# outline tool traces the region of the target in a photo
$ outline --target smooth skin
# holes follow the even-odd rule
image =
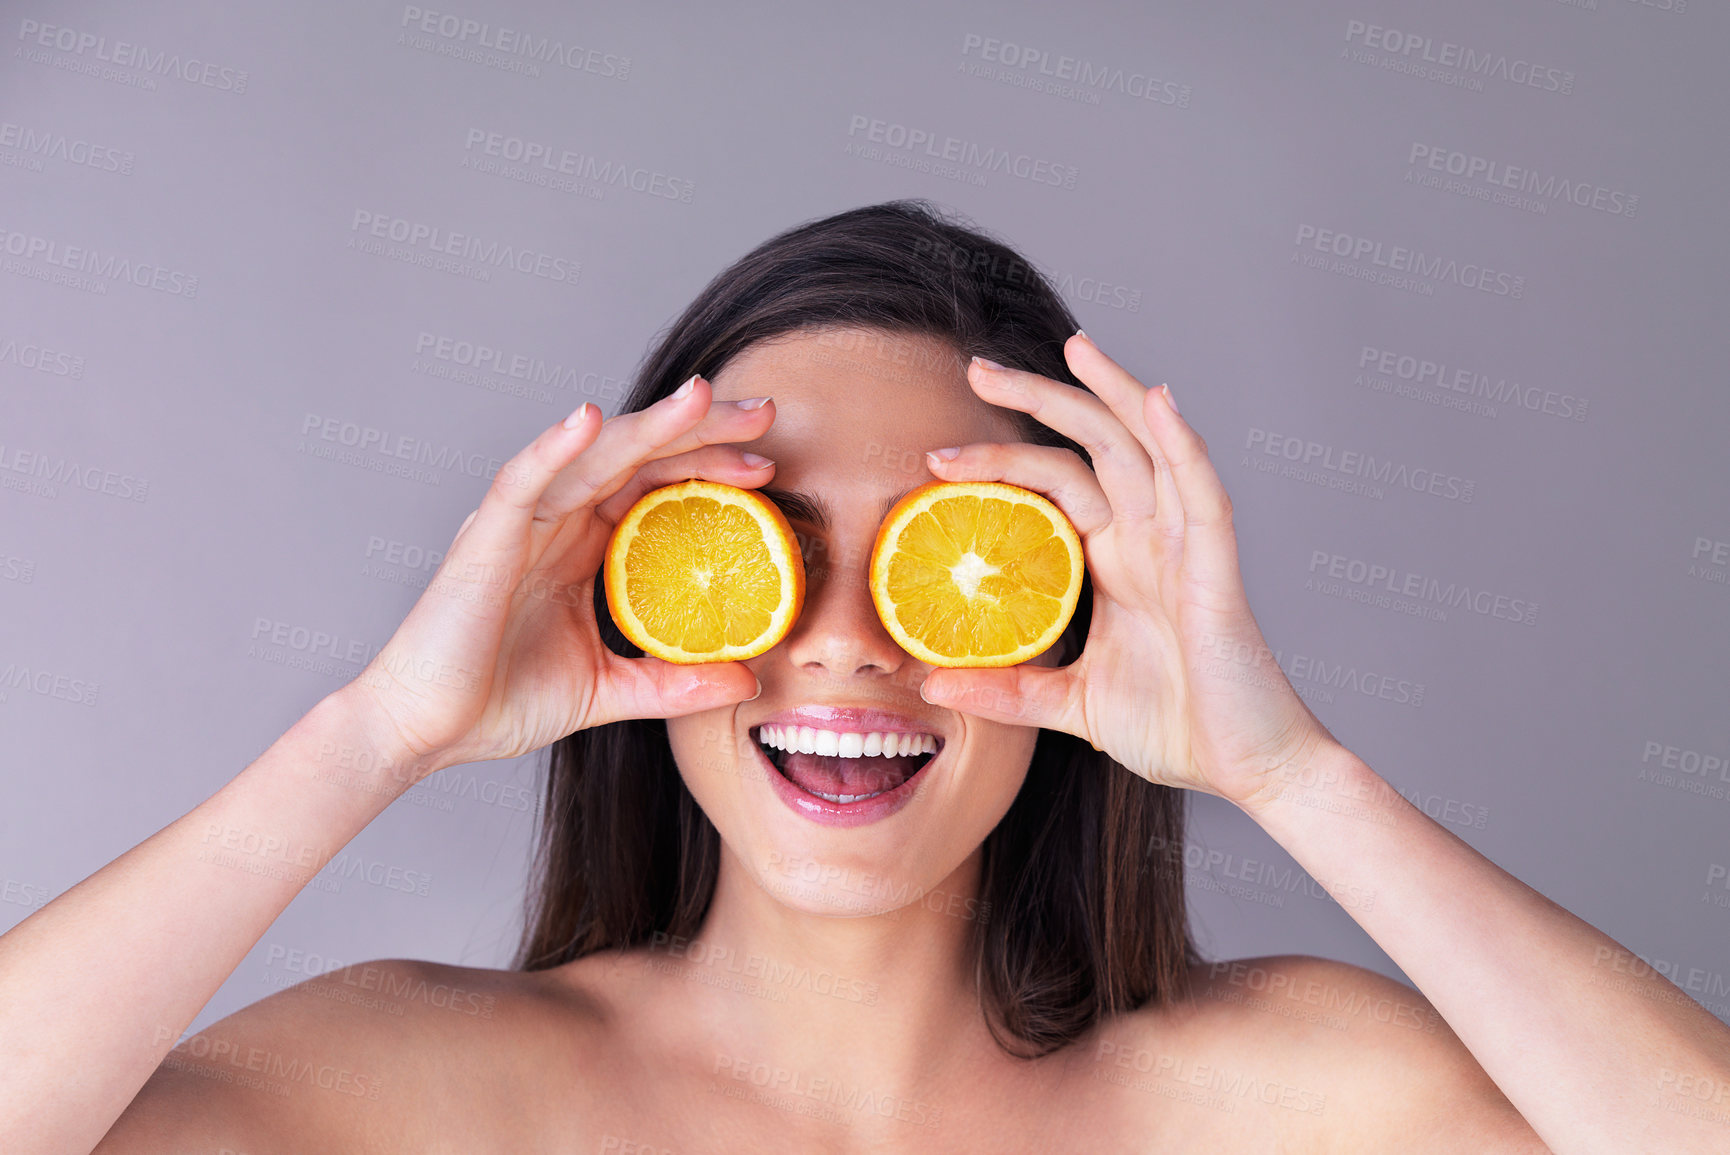
[[[1730,1031],[1620,946],[1509,876],[1402,799],[1315,720],[1273,663],[1243,596],[1228,501],[1199,436],[1168,403],[1079,335],[1064,346],[1070,368],[1091,390],[960,360],[935,342],[845,332],[801,335],[751,347],[709,383],[604,424],[591,406],[547,431],[502,469],[420,601],[363,677],[326,699],[212,798],[0,937],[0,1149],[10,1151],[468,1151],[1723,1150],[1729,1137]],[[532,751],[576,729],[628,716],[666,716],[680,771],[726,840],[715,903],[694,944],[669,943],[529,974],[392,960],[347,968],[245,1007],[170,1054],[170,1047],[314,871],[409,785],[441,767]],[[1148,780],[1216,794],[1243,809],[1334,893],[1423,993],[1346,964],[1293,955],[1198,968],[1188,1000],[1106,1021],[1072,1047],[1030,1064],[1006,1058],[984,1034],[965,956],[981,839],[1019,789],[1037,725],[1078,734]],[[993,671],[930,670],[895,647],[876,620],[861,573],[884,499],[929,479],[1004,480],[1046,493],[1081,532],[1096,592],[1093,626],[1080,659]],[[806,493],[831,507],[829,526],[795,525],[826,556],[795,631],[759,659],[701,668],[616,658],[600,646],[588,605],[609,527],[646,489],[688,476]],[[920,796],[895,816],[854,831],[812,827],[780,805],[754,768],[749,726],[780,708],[810,702],[879,705],[929,722],[947,741]],[[1000,408],[1020,408],[1087,447],[1094,462],[1016,441]],[[364,786],[329,772],[332,743],[375,766]]]

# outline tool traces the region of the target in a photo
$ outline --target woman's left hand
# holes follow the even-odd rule
[[[1269,649],[1247,603],[1238,564],[1231,504],[1199,436],[1170,404],[1168,389],[1147,389],[1081,334],[1064,344],[1066,363],[1092,393],[1034,373],[971,363],[967,376],[977,395],[992,404],[1025,412],[1085,448],[1094,467],[1069,450],[1021,443],[973,443],[949,460],[926,456],[933,474],[944,481],[1002,480],[1043,494],[1057,504],[1078,531],[1093,586],[1092,620],[1082,654],[1061,669],[1027,663],[1002,669],[937,669],[928,674],[922,691],[932,703],[1000,722],[1050,728],[1077,735],[1150,782],[1207,791],[1249,808],[1277,795],[1283,780],[1335,739],[1299,698]]]

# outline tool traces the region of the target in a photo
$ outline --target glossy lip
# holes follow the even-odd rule
[[[796,725],[842,732],[868,733],[873,731],[903,733],[928,733],[937,737],[941,746],[943,735],[937,726],[903,715],[877,709],[818,705],[808,705],[791,708],[761,719],[752,727],[753,731],[764,725]]]
[[[801,817],[826,826],[848,828],[873,823],[897,812],[912,800],[948,746],[939,728],[902,715],[875,709],[831,706],[800,706],[766,717],[749,729],[753,748],[773,792],[780,800]],[[894,789],[851,803],[835,803],[808,793],[783,775],[770,760],[757,738],[761,725],[808,726],[842,732],[932,733],[938,739],[938,750],[918,771]]]

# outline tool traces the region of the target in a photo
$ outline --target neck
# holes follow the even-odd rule
[[[804,1092],[819,1079],[882,1096],[930,1101],[934,1088],[946,1083],[945,1073],[977,1060],[982,1046],[995,1049],[982,1020],[974,968],[981,906],[977,899],[982,855],[978,849],[938,885],[926,891],[878,876],[860,876],[856,886],[841,880],[811,881],[819,872],[774,873],[761,881],[724,847],[714,899],[697,936],[682,948],[692,981],[685,987],[697,1018],[716,1041],[715,1076],[752,1090]]]

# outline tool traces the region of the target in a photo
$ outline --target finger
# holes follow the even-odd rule
[[[921,686],[921,695],[931,704],[999,723],[1054,729],[1086,738],[1079,706],[1078,680],[1070,667],[1056,668],[1031,664],[992,669],[937,668],[929,672]]]
[[[992,369],[976,358],[968,367],[969,382],[980,397],[993,404],[1029,413],[1042,423],[1080,444],[1087,452],[1107,498],[1114,518],[1129,521],[1150,519],[1155,511],[1154,468],[1145,449],[1100,398],[1082,389],[1030,372],[1004,368]]]
[[[775,464],[772,460],[728,444],[708,446],[676,455],[647,461],[614,493],[596,507],[596,512],[606,523],[615,525],[642,496],[652,490],[691,478],[699,478],[743,488],[754,488],[768,482],[774,476]]]
[[[598,407],[586,402],[565,421],[546,430],[499,469],[477,509],[457,535],[446,558],[447,568],[456,568],[451,563],[479,563],[519,554],[539,500],[560,472],[595,441],[602,427],[602,416]]]
[[[591,726],[632,718],[660,718],[675,717],[750,700],[761,691],[757,677],[741,662],[728,662],[680,665],[652,657],[625,658],[607,651],[607,666],[597,679],[588,718],[581,724]]]
[[[1065,359],[1071,371],[1112,411],[1148,453],[1155,452],[1157,447],[1144,418],[1142,407],[1148,388],[1096,346],[1085,334],[1078,331],[1066,341],[1063,348]]]
[[[1085,334],[1077,332],[1064,344],[1065,357],[1073,373],[1110,407],[1146,451],[1154,466],[1154,529],[1168,537],[1182,538],[1185,523],[1180,492],[1171,473],[1168,460],[1148,424],[1145,408],[1150,390],[1114,360],[1104,353]]]
[[[1054,502],[1083,538],[1107,526],[1113,513],[1096,475],[1079,455],[1067,448],[1018,443],[975,443],[959,447],[954,458],[942,459],[934,452],[927,454],[927,466],[942,481],[1001,481],[1040,493]]]
[[[688,452],[704,445],[755,440],[769,429],[775,412],[772,400],[747,410],[737,402],[711,403],[711,385],[699,376],[693,379],[691,392],[685,395],[672,394],[639,411],[614,417],[605,422],[592,447],[568,465],[545,491],[539,515],[545,520],[560,521],[583,506],[604,501],[628,481],[631,474],[646,461]]]
[[[1241,596],[1242,585],[1233,520],[1233,505],[1207,453],[1206,444],[1199,434],[1179,415],[1169,399],[1169,389],[1150,390],[1144,401],[1144,415],[1165,459],[1184,514],[1184,567],[1202,586],[1235,596]]]

